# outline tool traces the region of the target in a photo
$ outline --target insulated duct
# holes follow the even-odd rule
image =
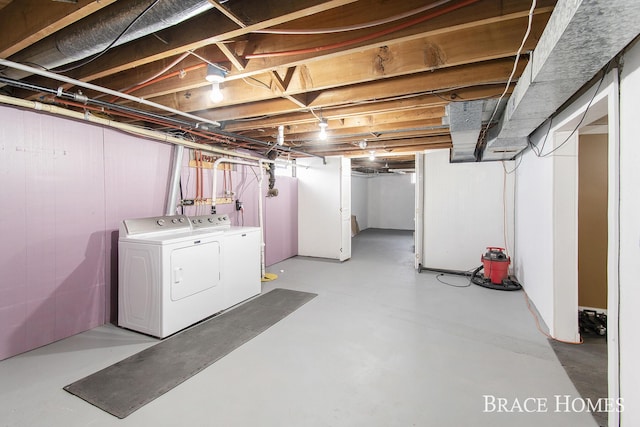
[[[481,160],[497,160],[512,159],[528,145],[528,136],[550,117],[573,95],[640,33],[640,2],[636,0],[570,0],[558,2],[534,52],[508,101],[506,109],[497,126],[488,131],[486,145],[481,148]]]
[[[120,0],[100,10],[21,51],[10,57],[13,62],[36,64],[47,69],[51,69],[83,59],[103,51],[140,15],[152,4],[153,0]],[[207,0],[160,0],[148,10],[116,41],[115,46],[137,39],[182,22],[212,8],[213,4]],[[7,70],[4,74],[13,79],[20,79],[27,76],[23,71]]]

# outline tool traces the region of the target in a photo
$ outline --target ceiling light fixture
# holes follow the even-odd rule
[[[363,140],[359,142],[359,146],[361,149],[365,149],[367,146],[367,141],[365,140]]]
[[[320,140],[324,140],[323,141],[327,139],[327,135],[326,130],[328,126],[328,124],[327,120],[323,118],[324,119],[321,119],[319,123],[320,131],[319,136]]]
[[[369,159],[370,161],[374,161],[375,159],[375,150],[371,150],[370,153]]]
[[[280,125],[278,128],[277,144],[282,146],[284,143],[284,125]]]
[[[207,70],[206,80],[212,84],[212,90],[211,88],[210,98],[212,102],[217,103],[221,102],[223,99],[223,95],[220,88],[220,84],[224,81],[226,72],[222,69],[208,63]]]

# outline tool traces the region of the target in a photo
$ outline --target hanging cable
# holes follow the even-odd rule
[[[130,93],[140,88],[137,86],[139,86],[147,84],[153,80],[160,78],[160,77],[189,56],[189,52],[185,52],[167,66],[152,76],[142,81],[124,88],[123,88],[118,91],[125,93]],[[110,102],[115,102],[119,97],[115,97],[110,100]]]
[[[573,136],[578,130],[584,121],[591,106],[600,90],[601,86],[607,75],[611,64],[611,62],[609,62],[602,71],[602,75],[592,97],[590,99],[580,120],[567,137],[558,145],[550,151],[546,153],[542,153],[552,126],[552,119],[550,120],[549,127],[547,131],[541,148],[536,152],[533,148],[533,144],[530,143],[532,150],[537,157],[542,158],[548,157],[565,145]]]
[[[477,2],[480,0],[464,0],[458,3],[427,14],[419,18],[414,19],[394,27],[376,32],[353,39],[326,45],[309,48],[294,50],[262,53],[245,55],[246,59],[268,58],[289,56],[313,53],[346,47],[359,43],[375,39],[404,29],[434,18],[451,12]]]
[[[487,132],[497,113],[500,106],[500,103],[507,93],[516,72],[518,64],[522,51],[530,33],[532,26],[533,16],[536,5],[536,0],[532,0],[531,6],[528,15],[528,22],[526,31],[516,55],[512,71],[507,81],[507,83],[503,92],[499,98],[487,124],[484,128],[479,141],[484,141]]]

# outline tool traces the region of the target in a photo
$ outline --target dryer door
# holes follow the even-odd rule
[[[171,301],[177,301],[216,286],[220,285],[220,244],[217,240],[208,242],[196,243],[191,246],[174,249],[171,253]]]

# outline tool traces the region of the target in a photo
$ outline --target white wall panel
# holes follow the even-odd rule
[[[411,181],[411,174],[406,174],[402,175],[398,174],[386,174],[374,176],[368,179],[368,225],[372,228],[410,230],[414,229],[415,186]]]
[[[619,334],[620,356],[620,395],[624,399],[625,409],[621,416],[621,426],[628,427],[640,425],[640,368],[638,362],[640,358],[640,342],[637,331],[640,324],[640,207],[640,144],[638,140],[640,133],[640,122],[638,113],[640,109],[640,44],[636,44],[625,56],[620,85],[620,251],[619,265],[620,307]]]
[[[298,255],[345,260],[345,254],[350,254],[350,228],[347,227],[348,237],[343,239],[344,226],[343,217],[350,221],[350,172],[343,175],[342,171],[345,160],[350,164],[348,160],[341,157],[327,157],[325,165],[320,158],[311,158],[299,159],[297,163],[298,191]],[[343,199],[348,202],[348,206],[342,206]]]
[[[368,221],[368,182],[369,178],[364,176],[351,176],[351,192],[352,196],[351,201],[352,214],[356,216],[360,230],[363,230],[369,228]]]
[[[503,190],[504,170],[501,162],[467,163],[449,163],[449,149],[427,151],[425,155],[424,174],[424,252],[422,265],[426,267],[462,270],[474,268],[481,264],[480,258],[488,246],[505,247]],[[506,193],[507,231],[508,247],[513,248],[513,229],[513,175],[506,175]],[[514,168],[513,162],[506,162],[508,170]]]

